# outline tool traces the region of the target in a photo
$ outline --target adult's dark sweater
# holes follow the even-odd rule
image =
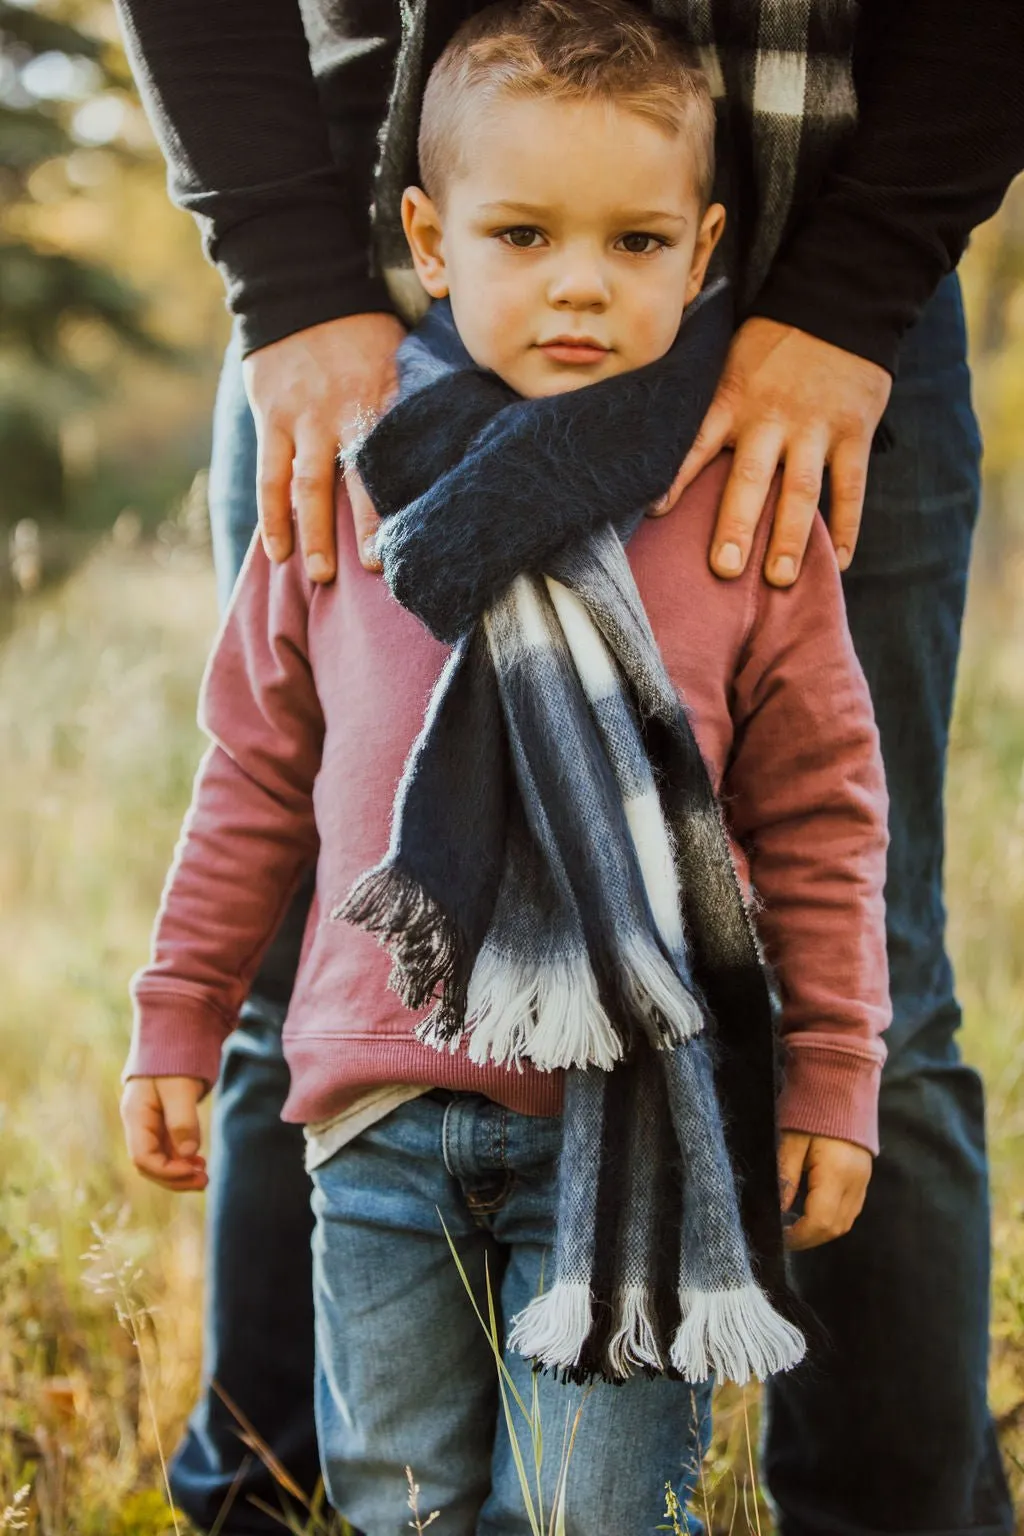
[[[384,116],[399,30],[397,0],[116,0],[135,75],[169,166],[170,195],[198,218],[207,253],[222,273],[246,353],[332,317],[394,309],[383,280],[372,275],[368,214],[376,132]],[[895,371],[899,342],[940,281],[957,264],[972,229],[995,211],[1012,177],[1024,166],[1024,0],[862,0],[854,69],[860,116],[811,201],[801,210],[751,311],[799,328]],[[480,7],[471,0],[450,0],[452,23]]]

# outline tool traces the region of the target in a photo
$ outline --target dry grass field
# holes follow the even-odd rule
[[[193,719],[196,686],[216,617],[207,554],[182,539],[126,548],[108,538],[64,585],[21,602],[0,645],[0,1219],[0,1528],[51,1536],[154,1536],[176,1529],[162,1494],[158,1440],[170,1450],[190,1405],[197,1378],[202,1255],[201,1202],[164,1194],[134,1177],[122,1152],[116,1089],[127,1035],[126,979],[146,954],[148,930],[201,743]],[[992,1381],[1011,1474],[1024,1492],[1024,904],[1024,607],[1013,599],[1024,588],[1024,545],[980,564],[972,591],[951,766],[948,881],[953,945],[968,1019],[963,1046],[988,1083],[997,1218]],[[757,1435],[755,1394],[722,1400],[705,1492],[715,1532],[771,1531],[768,1512],[756,1502],[748,1444]]]

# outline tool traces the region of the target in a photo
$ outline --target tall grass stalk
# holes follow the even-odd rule
[[[165,1495],[175,1536],[181,1536],[181,1527],[172,1495],[150,1374],[142,1343],[140,1324],[150,1311],[137,1300],[136,1288],[143,1275],[142,1269],[136,1266],[130,1257],[118,1257],[108,1232],[95,1220],[89,1224],[95,1239],[84,1258],[91,1267],[90,1285],[99,1295],[111,1295],[114,1302],[117,1319],[128,1335],[137,1354],[140,1376],[156,1447]],[[117,1215],[117,1229],[124,1229],[129,1218],[130,1209],[126,1204]]]
[[[461,1280],[475,1314],[489,1342],[495,1363],[503,1413],[524,1505],[532,1536],[565,1536],[567,1475],[583,1411],[592,1387],[584,1388],[574,1414],[570,1402],[567,1406],[563,1440],[551,1511],[545,1523],[542,1476],[543,1430],[538,1400],[536,1373],[532,1377],[532,1401],[528,1409],[504,1360],[501,1333],[498,1323],[488,1264],[485,1257],[486,1320],[481,1310],[471,1282],[443,1217],[438,1211],[444,1234]],[[513,1406],[519,1411],[529,1436],[532,1455],[533,1479],[532,1488],[521,1446]]]
[[[0,1514],[0,1532],[22,1532],[28,1530],[28,1506],[31,1494],[31,1485],[25,1484],[16,1492],[12,1501]]]

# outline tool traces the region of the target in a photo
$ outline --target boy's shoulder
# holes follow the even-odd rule
[[[654,557],[669,564],[678,571],[687,570],[706,572],[708,580],[720,585],[708,563],[715,528],[733,463],[733,452],[724,449],[700,473],[663,514],[646,519],[633,540],[637,553],[646,558]],[[770,504],[761,519],[756,536],[756,544],[766,542],[772,508]],[[777,499],[778,487],[773,483],[769,502]]]

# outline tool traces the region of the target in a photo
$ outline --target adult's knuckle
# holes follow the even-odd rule
[[[725,372],[719,382],[716,392],[716,404],[723,405],[730,410],[734,409],[745,396],[747,385],[746,379],[742,372],[734,368]]]
[[[756,517],[753,512],[746,520],[733,512],[720,519],[715,532],[716,544],[734,543],[743,548],[749,542],[753,528],[756,527]]]
[[[257,478],[258,489],[265,494],[270,494],[278,492],[287,487],[289,476],[289,466],[282,461],[268,460],[261,465]]]
[[[291,481],[291,485],[293,498],[300,501],[312,498],[319,495],[330,478],[322,470],[308,469],[294,471]]]
[[[790,468],[786,478],[786,490],[800,501],[817,501],[821,487],[821,472],[809,465]]]
[[[860,465],[850,465],[833,472],[833,496],[852,501],[861,501],[865,493],[867,480],[866,472]]]
[[[874,413],[866,404],[858,401],[845,404],[837,413],[833,420],[833,434],[836,439],[843,440],[862,441],[870,438],[875,428]]]
[[[735,456],[732,473],[734,478],[744,487],[760,487],[769,477],[771,472],[765,460],[757,454],[740,452]]]

